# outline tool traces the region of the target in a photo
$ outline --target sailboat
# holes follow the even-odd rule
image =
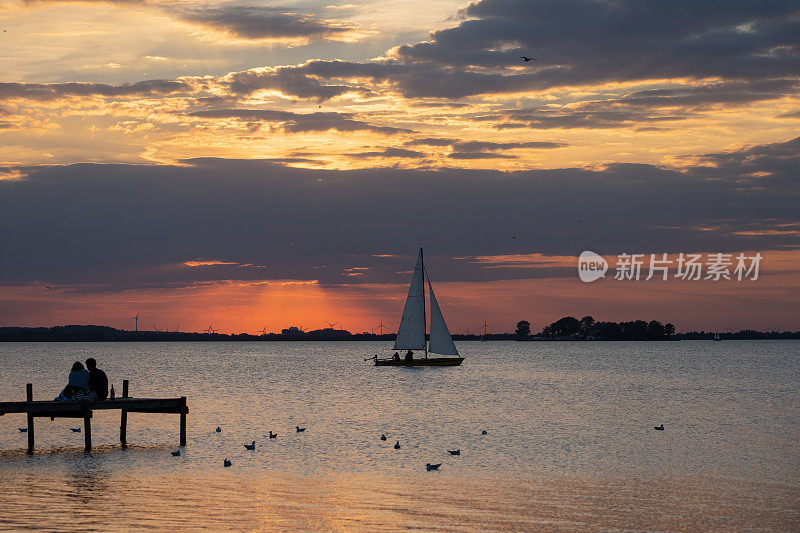
[[[376,366],[456,366],[462,364],[463,358],[459,356],[437,301],[429,277],[427,280],[430,303],[430,339],[428,343],[426,312],[425,281],[427,274],[424,267],[423,250],[421,246],[412,277],[407,298],[393,349],[399,351],[393,358],[379,359],[376,354],[373,359]],[[400,350],[415,351],[424,350],[424,356],[417,354],[410,357],[399,355]],[[432,357],[428,353],[437,355]]]

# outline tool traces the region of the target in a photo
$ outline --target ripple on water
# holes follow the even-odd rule
[[[25,456],[24,418],[17,415],[0,416],[0,490],[4,494],[0,529],[23,529],[105,531],[112,528],[195,530],[273,529],[391,531],[402,529],[462,531],[583,530],[612,529],[655,530],[793,529],[799,521],[800,401],[796,394],[800,380],[796,359],[800,342],[770,343],[458,343],[467,358],[463,366],[446,369],[385,369],[365,365],[362,358],[385,346],[371,343],[213,343],[5,344],[2,400],[23,400],[25,382],[33,382],[35,398],[52,398],[62,386],[71,361],[94,356],[119,390],[122,378],[130,379],[133,396],[189,396],[189,442],[179,458],[170,456],[177,443],[177,416],[130,414],[126,451],[117,446],[119,413],[97,412],[93,421],[94,453],[82,453],[83,436],[68,431],[75,421],[36,419],[37,455]],[[444,463],[439,472],[425,472],[426,462]],[[445,450],[460,448],[463,455],[451,458]],[[256,439],[255,452],[241,445]],[[271,430],[280,434],[276,440],[263,437]],[[231,468],[221,467],[226,456],[234,462]],[[665,432],[651,430],[664,422]],[[297,435],[295,425],[309,428]]]

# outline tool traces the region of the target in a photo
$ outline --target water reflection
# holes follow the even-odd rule
[[[94,452],[83,455],[83,437],[69,432],[70,420],[37,421],[37,455],[25,456],[25,436],[17,431],[18,419],[0,416],[0,529],[115,529],[373,531],[419,530],[486,531],[634,529],[659,530],[698,529],[792,529],[799,521],[800,450],[800,400],[795,393],[800,382],[794,358],[800,343],[786,343],[783,352],[740,343],[714,343],[715,358],[702,343],[465,343],[466,364],[443,371],[386,372],[360,363],[361,352],[375,350],[366,343],[209,343],[82,345],[83,355],[96,357],[113,381],[129,377],[133,396],[189,396],[189,442],[179,458],[168,453],[177,448],[177,415],[131,414],[128,419],[128,450],[119,449],[119,413],[98,412],[93,420]],[[73,345],[10,346],[0,397],[13,400],[30,380],[40,398],[62,383],[48,374],[64,361],[74,360]],[[426,472],[427,463],[444,463],[440,472]],[[256,451],[246,451],[241,443],[257,440]],[[446,451],[458,447],[463,455],[452,458]],[[234,460],[231,468],[221,467],[225,456]],[[270,430],[278,433],[278,439],[263,438]],[[664,433],[651,429],[664,422]],[[309,429],[297,435],[296,425]],[[402,450],[391,448],[400,439]]]

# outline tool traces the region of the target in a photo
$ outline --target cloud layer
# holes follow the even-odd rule
[[[37,280],[63,284],[84,284],[94,290],[146,286],[168,286],[222,279],[316,279],[329,284],[404,282],[408,256],[422,240],[439,263],[439,281],[485,281],[543,275],[524,268],[492,268],[457,258],[514,254],[575,255],[588,248],[602,253],[767,250],[800,245],[798,169],[800,138],[790,141],[706,155],[698,164],[676,169],[618,164],[599,170],[572,169],[510,172],[437,170],[416,171],[387,168],[352,171],[311,171],[255,160],[203,159],[189,162],[192,166],[78,165],[29,168],[26,179],[0,180],[1,239],[0,284],[30,283]],[[210,268],[186,268],[186,261],[214,262]],[[363,276],[347,275],[353,267],[362,267]]]
[[[349,25],[321,20],[310,15],[281,8],[228,2],[215,6],[193,7],[169,7],[167,11],[181,20],[202,26],[210,29],[224,31],[237,38],[253,40],[268,39],[342,39],[354,32],[355,28]]]

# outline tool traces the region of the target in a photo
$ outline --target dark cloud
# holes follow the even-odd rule
[[[9,99],[20,98],[41,101],[49,101],[73,96],[84,97],[99,96],[103,97],[152,96],[163,96],[178,93],[190,92],[192,87],[181,81],[157,80],[149,80],[128,84],[116,85],[82,82],[40,84],[9,82],[0,83],[0,98]]]
[[[261,70],[250,70],[229,74],[220,80],[235,94],[249,94],[261,90],[277,90],[286,95],[323,101],[348,93],[357,93],[366,94],[370,91],[365,87],[359,84],[343,83],[332,84],[326,82],[319,76],[308,72],[308,64],[299,66],[290,66]],[[338,64],[343,62],[332,62]]]
[[[388,147],[383,150],[357,153],[347,155],[352,158],[362,159],[376,157],[410,158],[416,159],[425,157],[424,153],[416,151],[393,147]]]
[[[273,164],[277,165],[306,164],[323,166],[330,164],[326,161],[301,157],[286,157],[282,158],[275,158],[259,159],[257,160],[259,164]],[[182,163],[198,166],[202,166],[207,165],[214,161],[220,161],[220,158],[190,158],[181,160],[179,161]],[[230,159],[226,159],[223,161],[231,161]]]
[[[496,153],[497,151],[524,148],[549,149],[567,146],[563,143],[545,141],[513,142],[502,143],[485,141],[460,141],[448,138],[420,138],[406,142],[405,146],[416,146],[421,145],[443,147],[450,147],[452,150],[448,158],[465,160],[472,159],[516,159],[514,155]]]
[[[798,3],[791,1],[746,2],[677,0],[669,2],[578,0],[555,2],[544,0],[482,0],[469,5],[462,13],[469,18],[455,27],[434,32],[429,41],[400,47],[397,54],[406,61],[429,63],[462,69],[471,68],[497,69],[521,64],[520,55],[531,55],[539,60],[535,66],[526,65],[534,74],[509,75],[527,81],[529,89],[612,81],[688,77],[703,79],[714,77],[751,80],[796,76],[800,70],[800,20]],[[494,75],[501,84],[509,84],[508,76]]]
[[[451,152],[447,157],[454,159],[468,160],[483,159],[515,159],[517,156],[507,154],[503,154],[491,152]]]
[[[321,20],[309,15],[290,11],[283,8],[226,3],[215,7],[187,8],[183,7],[169,8],[168,11],[179,19],[213,29],[221,30],[240,38],[253,40],[283,38],[335,38],[353,30],[351,26]]]
[[[628,105],[650,105],[699,106],[709,103],[739,104],[797,93],[796,77],[800,72],[800,17],[795,1],[738,2],[679,0],[672,2],[577,0],[554,2],[543,0],[485,0],[471,4],[464,12],[469,19],[455,27],[434,32],[429,41],[398,47],[394,59],[365,62],[315,60],[299,65],[236,73],[228,78],[232,91],[245,94],[261,89],[275,89],[300,98],[326,99],[350,92],[369,93],[374,86],[388,84],[406,97],[455,99],[473,95],[518,92],[597,83],[662,79],[723,80],[701,88],[669,89],[630,96]],[[520,55],[534,55],[540,60],[534,64],[521,65]]]
[[[503,143],[484,141],[460,141],[456,139],[448,138],[421,138],[411,140],[405,143],[406,146],[413,146],[422,145],[444,147],[448,146],[459,152],[480,152],[498,150],[505,150],[519,148],[557,148],[566,146],[566,144],[546,141],[514,142]]]
[[[676,108],[697,110],[705,109],[718,104],[743,104],[779,98],[796,93],[800,86],[800,82],[796,79],[766,79],[768,80],[720,82],[685,87],[656,89],[637,91],[618,99],[583,104],[584,106],[616,104],[644,108]]]
[[[201,118],[214,119],[232,118],[247,122],[260,122],[279,123],[282,130],[287,133],[302,133],[335,130],[342,132],[363,131],[370,131],[387,135],[393,135],[399,133],[410,133],[410,130],[395,127],[374,125],[363,121],[354,119],[355,114],[349,113],[327,112],[319,112],[304,114],[275,110],[235,109],[221,109],[219,110],[207,110],[190,113],[190,115]]]
[[[572,169],[509,172],[447,169],[426,171],[386,168],[346,171],[289,168],[269,161],[203,159],[190,161],[191,166],[86,164],[29,168],[25,180],[0,180],[0,284],[25,283],[38,280],[62,284],[102,285],[111,288],[166,285],[217,279],[319,279],[322,283],[405,282],[409,259],[421,239],[436,263],[439,280],[486,280],[533,276],[527,269],[496,269],[452,259],[481,255],[541,253],[551,255],[574,255],[585,249],[606,253],[765,250],[800,245],[800,238],[785,234],[754,234],[798,223],[800,138],[789,141],[704,156],[700,164],[676,170],[649,165],[617,164],[602,170]],[[198,258],[243,264],[264,265],[267,269],[185,268],[181,263]],[[344,268],[371,267],[361,276],[345,276]]]
[[[563,147],[568,145],[563,143],[535,141],[527,142],[508,142],[504,143],[480,141],[467,141],[465,142],[458,142],[451,144],[454,150],[460,152],[472,152],[470,153],[480,152],[521,148],[529,148],[546,149]]]
[[[473,117],[476,121],[493,121],[498,129],[520,128],[524,127],[536,129],[571,128],[587,128],[591,129],[629,127],[641,128],[647,123],[660,123],[684,120],[694,117],[703,111],[720,105],[743,104],[779,98],[792,94],[800,88],[798,80],[778,79],[755,81],[723,82],[674,88],[637,91],[621,97],[590,101],[561,108],[512,109]]]
[[[427,63],[406,63],[390,60],[361,63],[337,60],[313,60],[300,65],[275,67],[270,69],[250,70],[231,74],[224,78],[233,92],[247,94],[263,89],[275,89],[292,96],[324,100],[347,93],[370,94],[376,84],[389,84],[406,97],[417,98],[457,98],[479,94],[521,91],[528,90],[535,75],[507,75],[501,76],[451,68]]]
[[[647,111],[627,109],[611,109],[603,110],[596,108],[592,110],[548,110],[544,109],[530,110],[509,110],[502,113],[475,117],[479,121],[485,120],[496,121],[495,128],[500,129],[508,129],[524,127],[535,129],[550,129],[561,128],[566,129],[579,128],[598,129],[628,127],[639,127],[646,123],[678,121],[687,119],[690,115],[673,113],[667,114],[654,113]]]

